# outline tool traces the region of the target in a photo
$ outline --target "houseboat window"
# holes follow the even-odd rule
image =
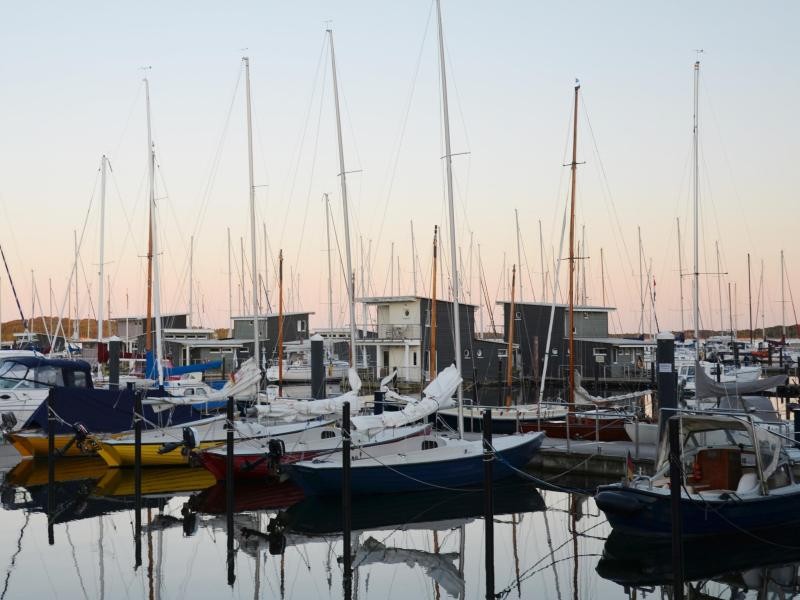
[[[521,313],[518,311],[516,311],[515,314],[515,320],[521,320]]]
[[[476,355],[479,359],[483,357],[483,353],[481,348],[478,348],[476,351]]]
[[[465,348],[467,349],[464,349],[464,358],[467,359],[471,359],[471,352],[469,348]]]
[[[297,325],[297,331],[300,332],[304,332],[305,330],[305,320],[298,320]]]
[[[506,358],[507,356],[507,349],[503,348],[504,349],[499,349],[497,350],[497,354],[498,358]]]
[[[413,366],[417,366],[417,353],[416,351],[412,353],[412,364]]]

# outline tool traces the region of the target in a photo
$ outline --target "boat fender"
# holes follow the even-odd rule
[[[3,432],[8,432],[12,431],[18,422],[16,417],[13,412],[8,412],[0,414],[0,425],[2,428]]]
[[[629,494],[623,493],[616,491],[602,491],[595,497],[595,501],[598,507],[605,512],[628,514],[634,514],[642,509],[642,505],[637,498],[633,497]]]

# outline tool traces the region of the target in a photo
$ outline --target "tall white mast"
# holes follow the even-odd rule
[[[192,326],[193,304],[193,257],[194,237],[193,234],[190,238],[189,260],[188,291],[188,306],[187,325],[190,329]]]
[[[391,242],[390,261],[390,296],[394,294],[394,276],[395,272],[394,267],[394,242]]]
[[[724,333],[724,315],[723,311],[722,288],[722,273],[720,259],[719,244],[718,239],[715,243],[717,275],[718,283],[718,300],[719,304],[720,326],[720,333]]]
[[[523,301],[523,279],[522,272],[521,251],[520,232],[518,214],[518,210],[515,208],[516,237],[518,260],[517,264],[519,267],[519,302],[522,303]]]
[[[229,332],[229,336],[232,336],[233,330],[233,322],[232,320],[233,310],[232,297],[233,299],[232,288],[232,270],[231,247],[230,226],[227,230],[228,264],[228,300]]]
[[[540,263],[541,277],[542,293],[543,301],[545,301],[547,297],[546,282],[546,275],[544,265],[544,251],[543,244],[542,225],[541,220],[538,221],[539,229],[540,253]]]
[[[269,251],[267,234],[266,223],[262,222],[264,245],[264,278],[263,282],[264,292],[264,305],[263,310],[265,314],[269,314],[269,306],[270,306],[268,293],[269,289],[268,278],[268,249]],[[268,319],[265,323],[265,328],[267,327]],[[265,334],[268,338],[268,331],[265,331]]]
[[[417,282],[416,259],[416,250],[414,228],[413,224],[413,220],[411,220],[411,230],[412,252],[412,263],[413,285],[413,291],[415,298],[417,295]]]
[[[438,33],[441,85],[445,151],[444,157],[446,168],[446,178],[449,218],[451,267],[453,280],[452,293],[453,302],[455,363],[459,374],[462,372],[459,294],[459,279],[457,266],[455,213],[454,208],[451,143],[450,136],[449,111],[447,89],[446,68],[440,0],[436,0],[438,24]],[[458,390],[458,428],[459,438],[463,437],[463,390],[460,384]]]
[[[248,57],[242,57],[245,66],[247,134],[248,155],[249,191],[250,223],[252,280],[252,300],[254,352],[257,366],[261,367],[261,356],[259,340],[259,319],[258,284],[256,224],[255,209],[255,193],[253,159],[252,125],[251,106],[250,67]],[[244,278],[244,271],[241,276]]]
[[[332,277],[331,254],[330,235],[330,221],[331,217],[330,212],[330,203],[328,194],[326,192],[324,195],[326,210],[326,226],[327,248],[328,278],[328,318],[329,328],[333,330],[333,314]]]
[[[153,319],[155,323],[155,356],[158,381],[158,385],[163,385],[164,380],[163,373],[163,362],[161,338],[160,281],[159,270],[158,231],[157,208],[155,190],[155,152],[152,140],[149,86],[149,81],[145,78],[148,148],[148,176],[149,192],[150,222],[152,245],[152,301]]]
[[[781,280],[781,319],[782,335],[785,341],[786,333],[785,304],[785,292],[784,288],[785,282],[785,272],[784,253],[783,248],[780,252]]]
[[[764,267],[764,261],[762,258],[761,263],[760,278],[759,287],[761,291],[761,303],[762,333],[762,339],[766,342],[765,317],[765,292],[763,283]]]
[[[98,304],[97,335],[98,343],[102,341],[103,337],[104,303],[104,248],[105,226],[106,185],[106,178],[107,158],[102,154],[101,161],[100,228],[99,268],[98,279]]]
[[[682,335],[685,331],[684,310],[683,276],[682,267],[682,247],[681,243],[680,220],[678,216],[677,220],[677,230],[679,273],[680,310],[681,329]]]
[[[696,61],[694,65],[694,105],[693,128],[693,173],[694,227],[693,270],[693,309],[695,352],[695,359],[699,360],[700,345],[699,334],[699,167],[698,144],[698,122],[699,100],[699,84],[700,62]]]
[[[643,272],[643,259],[642,252],[641,231],[640,226],[637,226],[639,262],[639,276],[640,298],[640,317],[639,332],[642,336],[644,333],[644,322],[645,300],[644,295]]]
[[[352,268],[347,190],[340,112],[337,74],[332,30],[328,29],[331,57],[332,78],[335,106],[340,174],[340,179],[343,209],[347,273],[345,278],[348,293],[350,324],[350,366],[355,368],[356,360],[356,335],[354,275]]]

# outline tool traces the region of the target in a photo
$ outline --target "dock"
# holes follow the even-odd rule
[[[630,453],[636,473],[651,474],[654,469],[656,457],[656,446],[640,443],[637,450],[635,442],[625,441],[603,442],[570,440],[568,445],[565,439],[545,438],[541,448],[529,465],[529,469],[543,473],[546,480],[548,475],[561,474],[598,476],[613,479],[625,476],[627,458]]]

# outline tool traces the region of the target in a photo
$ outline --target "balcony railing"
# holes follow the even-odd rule
[[[379,324],[377,330],[377,335],[379,340],[393,340],[397,341],[406,340],[417,340],[422,338],[422,327],[418,324]]]

